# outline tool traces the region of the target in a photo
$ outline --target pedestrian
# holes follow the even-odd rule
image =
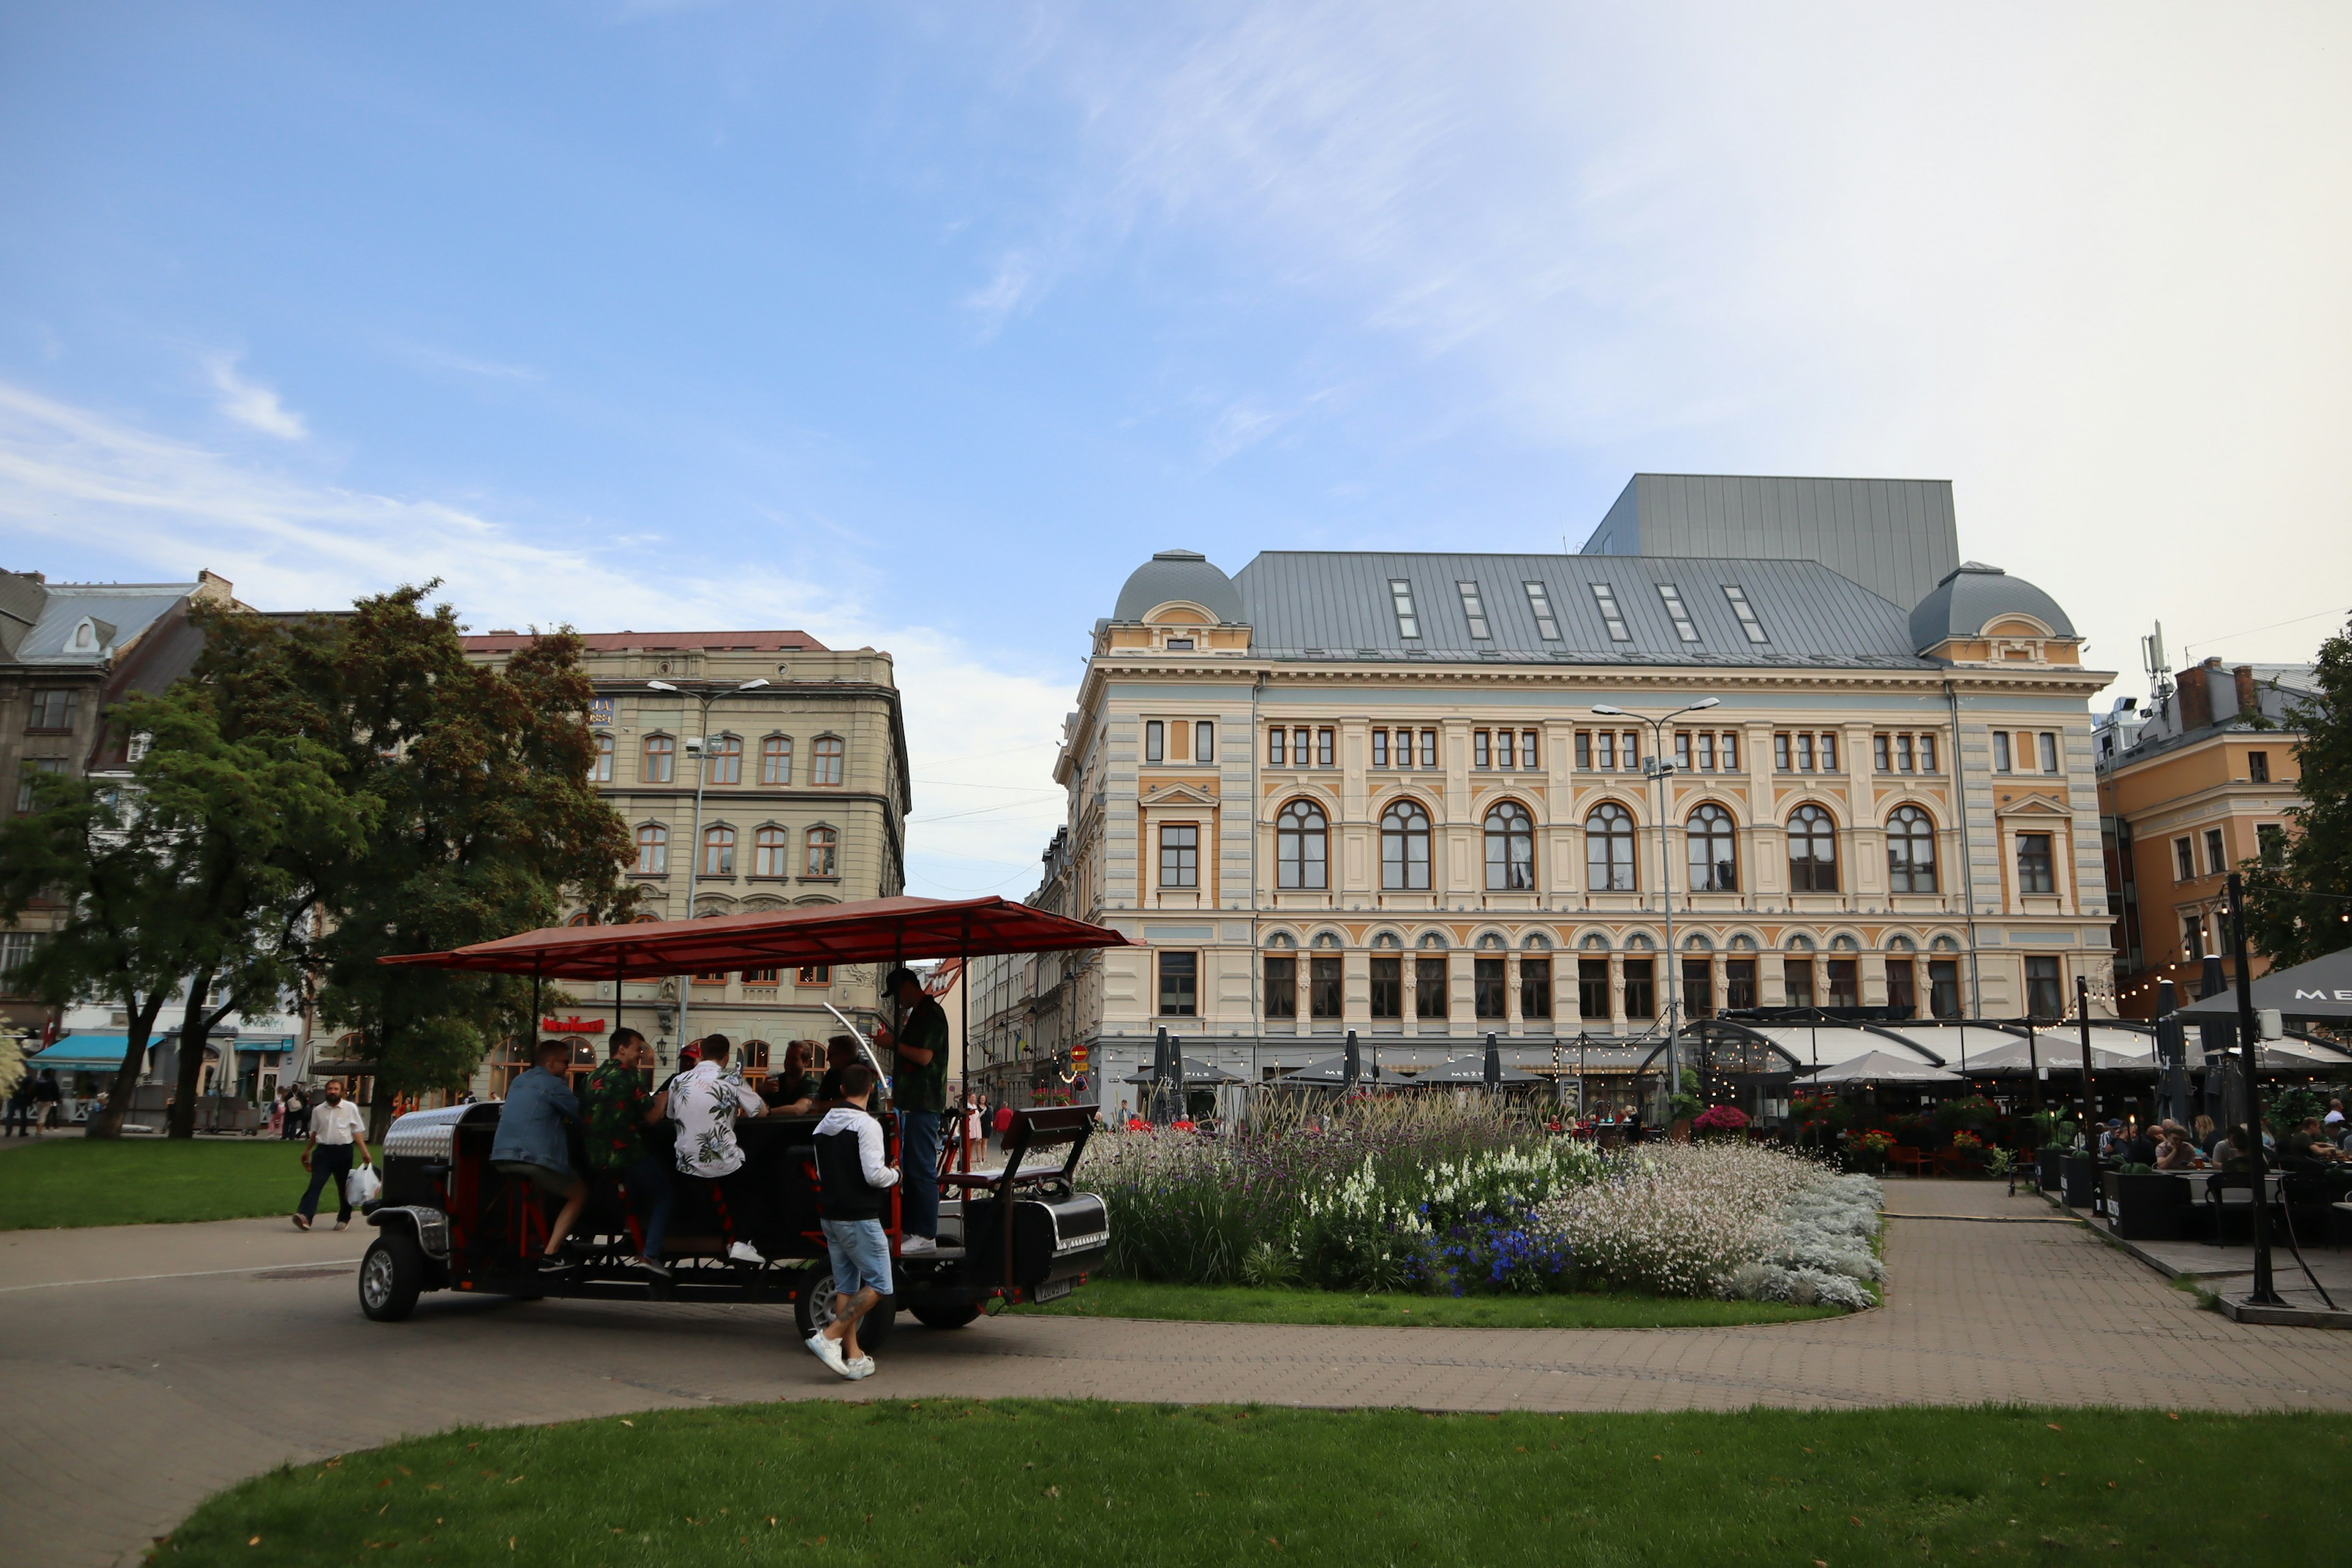
[[[43,1068],[34,1087],[34,1096],[37,1108],[38,1126],[53,1129],[61,1125],[62,1089],[55,1068]]]
[[[5,1113],[5,1136],[32,1136],[33,1110],[35,1104],[35,1075],[27,1071],[18,1080],[8,1096]]]
[[[347,1228],[352,1213],[346,1179],[353,1167],[354,1154],[362,1166],[373,1164],[365,1137],[366,1119],[358,1107],[343,1098],[343,1085],[341,1079],[330,1079],[325,1087],[325,1102],[310,1113],[309,1133],[301,1163],[311,1177],[292,1220],[299,1230],[310,1231],[323,1187],[332,1182],[338,1201],[337,1232]]]
[[[648,1205],[641,1251],[629,1264],[665,1279],[670,1272],[661,1261],[676,1190],[666,1154],[648,1146],[646,1129],[667,1115],[667,1096],[648,1090],[644,1069],[651,1050],[640,1032],[623,1026],[612,1031],[609,1059],[591,1075],[584,1088],[588,1160],[593,1167],[616,1174],[632,1200]]]
[[[925,992],[919,975],[902,965],[887,976],[884,991],[903,1009],[898,1028],[877,1027],[874,1040],[895,1049],[894,1098],[901,1126],[901,1156],[905,1175],[900,1256],[935,1252],[940,1206],[939,1167],[942,1120],[947,1112],[946,1079],[950,1028],[943,1008]]]
[[[287,1109],[282,1136],[289,1140],[307,1139],[310,1131],[310,1101],[309,1092],[299,1084],[289,1087]]]
[[[856,1062],[842,1069],[845,1103],[827,1111],[813,1132],[820,1179],[819,1208],[835,1287],[831,1320],[805,1342],[828,1368],[851,1381],[871,1375],[876,1368],[856,1337],[859,1321],[892,1290],[888,1239],[881,1222],[887,1208],[888,1189],[901,1175],[885,1163],[882,1128],[869,1109],[877,1079],[870,1067]]]
[[[585,1206],[589,1194],[588,1182],[572,1167],[566,1127],[580,1121],[580,1106],[567,1081],[572,1048],[562,1039],[541,1039],[534,1050],[534,1067],[520,1074],[509,1086],[490,1152],[493,1168],[507,1175],[525,1177],[536,1189],[562,1198],[562,1205],[551,1227],[538,1266],[550,1272],[570,1266],[562,1254],[562,1244]]]
[[[993,1130],[998,1138],[1000,1148],[1009,1151],[1011,1147],[1014,1116],[1013,1109],[1007,1103],[998,1107],[993,1119]]]
[[[272,1137],[282,1137],[282,1129],[285,1112],[285,1095],[283,1089],[273,1091],[268,1121],[268,1131]]]

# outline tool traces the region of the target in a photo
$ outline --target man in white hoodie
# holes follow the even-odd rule
[[[862,1352],[856,1335],[858,1322],[892,1290],[888,1239],[881,1220],[887,1211],[889,1188],[899,1182],[899,1172],[885,1163],[882,1127],[868,1109],[877,1079],[871,1067],[855,1062],[838,1069],[845,1102],[829,1110],[813,1132],[820,1179],[819,1207],[835,1286],[832,1321],[807,1341],[808,1349],[831,1369],[852,1381],[873,1374],[873,1359]]]

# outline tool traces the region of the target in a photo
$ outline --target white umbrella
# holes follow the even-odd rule
[[[1812,1083],[1887,1082],[1892,1083],[1957,1083],[1962,1081],[1961,1075],[1913,1058],[1873,1051],[1804,1075]]]

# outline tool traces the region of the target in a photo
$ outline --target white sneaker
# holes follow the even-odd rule
[[[767,1261],[756,1248],[747,1242],[735,1242],[729,1247],[728,1255],[730,1259],[749,1264],[764,1266]]]
[[[854,1380],[856,1374],[850,1370],[843,1356],[840,1342],[828,1337],[821,1331],[812,1335],[805,1342],[808,1349],[831,1370],[845,1378]]]
[[[862,1356],[845,1363],[850,1376],[855,1380],[861,1380],[874,1374],[877,1369],[874,1360],[869,1356]]]
[[[937,1252],[938,1248],[936,1238],[908,1235],[902,1237],[899,1250],[902,1256]]]

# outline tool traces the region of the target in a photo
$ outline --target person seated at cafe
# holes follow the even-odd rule
[[[2187,1131],[2177,1123],[2168,1122],[2165,1127],[2162,1143],[2152,1163],[2158,1171],[2168,1172],[2192,1170],[2202,1157],[2190,1142]]]
[[[848,1035],[835,1035],[825,1041],[825,1070],[822,1073],[814,1108],[822,1111],[847,1102],[842,1084],[842,1069],[858,1061],[859,1055],[856,1040]]]
[[[2333,1167],[2341,1158],[2341,1152],[2327,1140],[2323,1123],[2317,1117],[2308,1119],[2284,1140],[2279,1154],[2279,1164],[2284,1170],[2307,1172]]]
[[[562,1244],[588,1202],[589,1183],[572,1166],[567,1131],[581,1121],[581,1108],[567,1081],[572,1047],[559,1039],[541,1039],[534,1050],[534,1066],[518,1076],[508,1089],[491,1150],[492,1167],[504,1173],[527,1178],[538,1190],[560,1196],[564,1202],[551,1228],[538,1265],[545,1271],[570,1267],[561,1254]]]
[[[2230,1134],[2216,1143],[2210,1156],[2213,1163],[2225,1172],[2243,1172],[2250,1169],[2251,1135],[2243,1123],[2232,1127]]]
[[[672,1080],[667,1092],[667,1114],[677,1125],[675,1148],[676,1172],[688,1184],[698,1184],[712,1196],[731,1234],[727,1256],[737,1261],[763,1266],[767,1259],[748,1238],[760,1231],[766,1211],[762,1190],[745,1169],[745,1155],[735,1135],[738,1118],[764,1115],[767,1107],[755,1091],[724,1072],[732,1044],[725,1035],[713,1034],[702,1039],[699,1061]]]
[[[2133,1129],[2125,1144],[2123,1157],[2126,1163],[2153,1165],[2158,1151],[2162,1130],[2151,1124],[2142,1122]]]
[[[627,1260],[629,1267],[667,1278],[669,1269],[660,1262],[675,1194],[667,1158],[646,1142],[646,1130],[667,1118],[667,1096],[648,1090],[645,1080],[653,1052],[641,1033],[623,1026],[612,1031],[609,1059],[592,1075],[585,1087],[588,1160],[592,1167],[613,1173],[633,1197],[648,1205],[642,1254]]]
[[[2201,1152],[2209,1156],[2221,1137],[2218,1126],[2210,1115],[2200,1114],[2194,1119],[2191,1142]]]
[[[799,1116],[814,1110],[821,1087],[821,1077],[814,1068],[820,1047],[814,1040],[795,1039],[787,1044],[782,1069],[772,1076],[761,1097],[772,1112]]]

